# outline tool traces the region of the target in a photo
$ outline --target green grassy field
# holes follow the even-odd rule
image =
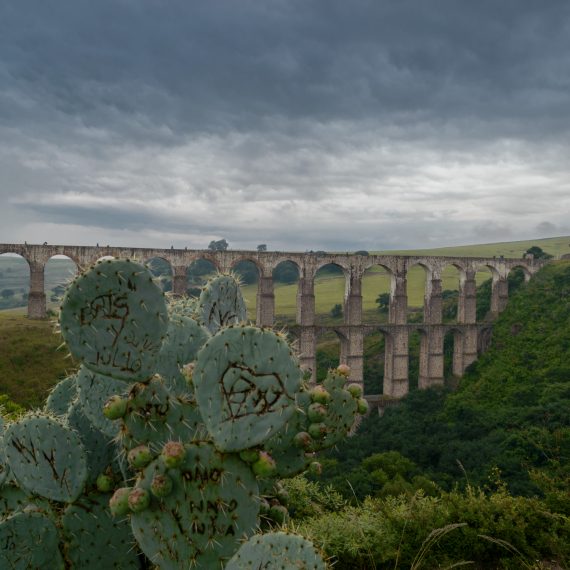
[[[13,400],[27,407],[39,406],[44,402],[49,388],[66,375],[66,371],[73,369],[73,362],[66,358],[67,351],[57,350],[62,341],[61,337],[53,333],[53,324],[47,321],[30,320],[24,317],[25,309],[15,309],[0,311],[0,394],[6,394]]]

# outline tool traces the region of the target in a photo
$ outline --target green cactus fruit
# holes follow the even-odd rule
[[[100,492],[105,493],[111,492],[114,487],[115,481],[113,477],[105,473],[101,473],[97,478],[96,483],[97,488]]]
[[[63,570],[64,564],[58,548],[58,534],[56,526],[47,516],[38,512],[21,512],[10,516],[0,524],[0,543],[2,547],[0,551],[0,568],[15,570],[41,569],[50,570]]]
[[[94,427],[86,415],[80,401],[76,400],[70,407],[66,418],[70,427],[78,434],[84,449],[86,453],[88,474],[87,483],[94,484],[99,474],[107,468],[112,463],[117,451],[112,439]]]
[[[153,455],[151,451],[148,446],[144,445],[139,445],[129,451],[127,456],[129,464],[136,469],[142,469],[152,461]]]
[[[327,425],[321,422],[319,423],[311,423],[308,428],[308,432],[311,438],[315,440],[321,439],[325,437],[327,433]]]
[[[208,281],[200,296],[196,310],[198,320],[202,325],[208,329],[211,334],[216,334],[221,328],[232,325],[238,324],[247,320],[247,308],[240,289],[238,281],[231,275],[218,274],[217,276]]]
[[[361,398],[357,401],[358,406],[357,410],[360,415],[365,415],[368,413],[369,409],[369,405],[366,399],[365,398]]]
[[[308,420],[313,423],[317,423],[322,421],[326,418],[327,414],[327,408],[322,404],[315,402],[308,407],[307,414]]]
[[[167,496],[171,493],[173,488],[173,484],[172,480],[168,475],[164,474],[159,474],[154,476],[151,482],[151,491],[153,495],[159,498],[163,498]]]
[[[127,411],[121,422],[119,438],[123,447],[128,450],[142,444],[148,445],[152,449],[156,448],[158,443],[175,439],[182,441],[192,441],[203,428],[200,414],[193,400],[174,395],[170,392],[162,378],[156,376],[147,384],[139,383],[133,385],[128,396]]]
[[[319,476],[322,474],[322,465],[320,462],[314,461],[310,463],[309,468],[309,472],[314,475]]]
[[[123,487],[116,490],[113,495],[109,501],[109,507],[110,511],[113,516],[118,517],[123,516],[130,512],[129,504],[128,500],[132,489],[129,487]]]
[[[108,419],[112,421],[122,418],[126,414],[128,401],[127,398],[122,397],[118,395],[113,395],[106,401],[103,407],[103,415]]]
[[[268,514],[269,518],[273,520],[276,524],[283,525],[286,521],[288,517],[288,511],[286,507],[282,505],[276,504],[270,506],[269,512]]]
[[[363,391],[362,385],[360,384],[353,383],[348,385],[346,389],[352,396],[352,397],[357,399],[362,397]]]
[[[301,449],[306,450],[310,448],[312,444],[312,438],[308,432],[298,432],[294,438],[294,442],[295,446]]]
[[[252,464],[252,469],[256,476],[263,478],[272,477],[275,473],[277,468],[275,460],[266,452],[259,452],[259,459]]]
[[[64,298],[60,315],[61,332],[73,357],[95,372],[126,381],[145,381],[153,374],[167,326],[168,318],[163,293],[154,283],[150,272],[140,264],[127,260],[108,259],[99,262],[75,279],[68,288]]]
[[[185,459],[186,451],[184,444],[180,442],[176,441],[170,441],[165,444],[162,449],[161,456],[164,463],[167,468],[174,468],[178,467],[182,465]]]
[[[45,408],[46,413],[50,413],[56,415],[65,415],[72,401],[74,401],[77,395],[77,386],[76,375],[72,375],[58,382],[50,393],[46,401]]]
[[[242,545],[238,551],[226,565],[225,570],[250,570],[254,569],[275,570],[326,570],[326,565],[322,558],[311,542],[302,537],[282,532],[274,532],[254,536]]]
[[[347,378],[349,377],[351,371],[349,366],[345,364],[341,364],[337,367],[336,371],[338,374]]]
[[[187,444],[184,463],[177,468],[168,470],[163,461],[158,458],[146,467],[137,485],[142,488],[149,489],[157,475],[164,475],[167,471],[173,482],[173,489],[167,497],[153,501],[148,509],[131,515],[131,524],[135,538],[148,558],[162,570],[177,570],[181,568],[221,568],[239,547],[242,540],[252,534],[257,526],[259,507],[259,488],[249,467],[234,454],[221,454],[209,443]]]
[[[199,350],[203,346],[210,336],[210,333],[195,320],[185,316],[175,315],[170,318],[167,330],[159,355],[157,366],[157,372],[164,376],[170,376],[180,372],[180,369],[185,365],[194,361]]]
[[[283,426],[295,411],[295,395],[300,386],[301,373],[298,363],[285,340],[273,332],[249,326],[241,326],[223,329],[206,343],[199,353],[193,376],[196,399],[205,424],[217,447],[223,451],[239,451],[256,446],[268,439]]]
[[[313,402],[325,405],[329,403],[331,398],[330,393],[320,384],[313,387],[310,391],[310,397]]]
[[[87,480],[88,474],[88,460],[86,452],[78,434],[61,420],[46,416],[31,414],[7,426],[4,436],[5,450],[9,466],[19,485],[27,491],[55,501],[72,502],[79,496]]]
[[[248,449],[241,451],[239,454],[240,458],[247,463],[251,464],[256,462],[259,458],[260,457],[259,450],[255,449]]]
[[[105,407],[110,398],[115,398],[115,411],[120,407],[117,398],[121,398],[121,394],[126,394],[129,388],[129,384],[121,380],[93,372],[83,365],[77,375],[78,396],[84,412],[94,426],[99,430],[109,437],[114,437],[117,435],[120,423],[116,420],[111,420],[104,412]]]
[[[62,518],[62,523],[66,557],[71,568],[85,570],[98,570],[118,568],[126,570],[137,570],[141,567],[137,554],[137,549],[133,547],[134,541],[128,520],[124,518],[114,518],[109,511],[107,497],[95,494],[83,495],[77,502],[67,507]]]
[[[139,513],[147,509],[150,505],[150,494],[145,488],[135,487],[130,493],[128,497],[128,504],[131,511],[135,513]]]

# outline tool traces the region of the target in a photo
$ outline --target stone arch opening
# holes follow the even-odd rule
[[[448,264],[442,271],[441,281],[442,293],[442,323],[458,323],[460,283],[465,271],[459,265],[453,264]]]
[[[443,345],[444,349],[444,380],[445,384],[453,389],[457,388],[459,382],[459,378],[463,375],[464,367],[463,349],[464,339],[462,330],[453,328],[445,332]]]
[[[339,367],[343,344],[347,340],[335,330],[325,330],[317,334],[316,341],[317,345],[316,354],[316,378],[317,382],[321,382],[325,379],[329,369]]]
[[[344,319],[344,303],[346,284],[346,278],[345,271],[340,265],[333,263],[329,263],[319,267],[315,274],[314,283],[315,307],[315,323],[333,325],[342,323]]]
[[[423,330],[417,329],[413,330],[410,330],[408,336],[408,370],[409,390],[415,390],[420,387],[421,367],[423,363],[421,360],[422,351],[427,348],[427,336]]]
[[[30,287],[30,267],[28,261],[21,255],[14,253],[7,252],[0,254],[0,310],[9,309],[16,309],[22,307],[27,307]]]
[[[300,271],[298,266],[294,261],[286,260],[279,263],[272,271],[275,305],[274,304],[275,325],[280,326],[291,326],[295,324],[297,308],[297,301],[298,287],[300,276]]]
[[[202,288],[208,280],[208,278],[217,272],[217,268],[213,262],[205,258],[201,258],[193,261],[188,267],[186,272],[187,282],[187,293],[189,296],[198,297],[200,294]]]
[[[363,311],[363,321],[370,324],[387,323],[389,319],[392,289],[392,285],[394,278],[392,271],[384,265],[376,264],[366,269],[363,276],[362,281]]]
[[[79,269],[77,263],[67,255],[55,255],[50,258],[45,265],[44,270],[44,291],[46,295],[46,304],[49,309],[59,308],[63,296],[68,285],[77,274]]]
[[[153,257],[146,260],[145,265],[152,274],[155,279],[155,281],[161,288],[163,292],[172,292],[173,272],[172,267],[169,261],[162,257],[158,257]]]
[[[379,395],[383,393],[386,351],[385,334],[383,331],[376,330],[365,335],[364,342],[363,380],[364,392],[365,395]]]
[[[249,320],[255,321],[256,316],[258,287],[260,275],[260,268],[255,262],[249,259],[240,259],[232,265],[232,271],[239,277],[241,291],[247,306]]]
[[[519,289],[525,285],[531,279],[531,274],[527,267],[523,265],[518,265],[511,268],[508,274],[507,280],[508,284],[508,293],[510,297],[513,294]]]
[[[478,267],[475,276],[476,288],[476,318],[477,322],[492,320],[492,314],[491,309],[493,285],[494,281],[498,278],[498,274],[495,268],[486,265]]]
[[[427,288],[427,281],[431,273],[430,268],[421,263],[415,263],[409,267],[407,274],[406,286],[407,304],[407,322],[412,323],[416,323],[425,322],[425,303]]]

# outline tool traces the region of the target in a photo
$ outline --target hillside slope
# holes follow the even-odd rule
[[[570,262],[557,262],[547,266],[513,296],[504,312],[496,322],[491,349],[468,370],[455,394],[439,389],[412,392],[398,407],[388,409],[383,417],[370,416],[353,439],[333,456],[340,462],[330,475],[334,477],[359,466],[361,460],[375,452],[395,450],[417,463],[426,474],[445,487],[457,481],[485,485],[500,470],[502,478],[514,493],[533,494],[537,489],[529,477],[529,469],[570,465]]]

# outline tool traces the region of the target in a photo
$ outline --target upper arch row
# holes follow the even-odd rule
[[[536,272],[545,262],[541,260],[524,258],[520,259],[496,257],[492,258],[429,256],[375,255],[304,253],[274,252],[259,252],[232,250],[228,251],[159,249],[42,245],[16,244],[0,244],[0,255],[8,253],[21,255],[30,265],[40,266],[56,255],[65,255],[81,267],[87,266],[104,257],[130,258],[144,262],[154,258],[161,258],[174,267],[188,267],[195,261],[202,259],[210,261],[219,271],[231,270],[238,262],[251,261],[256,267],[261,277],[270,277],[274,269],[283,262],[290,262],[296,266],[301,277],[312,279],[320,268],[330,264],[336,265],[342,269],[346,277],[361,278],[367,269],[380,266],[393,275],[405,276],[408,270],[417,265],[421,266],[433,280],[439,278],[446,266],[455,266],[462,276],[483,269],[489,269],[495,278],[506,277],[512,269],[520,267],[528,277]]]

